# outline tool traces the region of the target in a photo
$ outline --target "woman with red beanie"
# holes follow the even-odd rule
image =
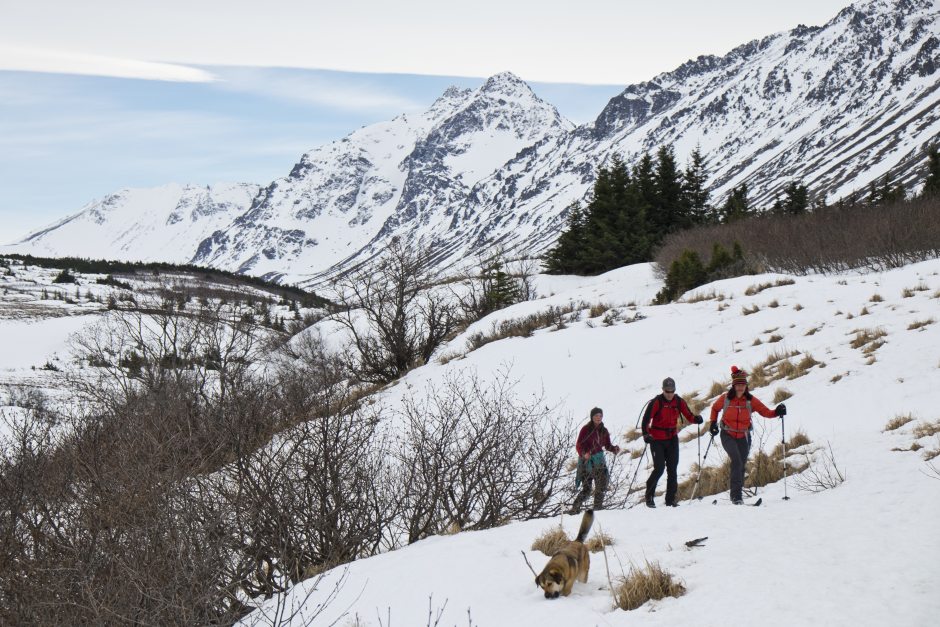
[[[751,443],[751,414],[754,410],[766,418],[771,418],[786,415],[786,406],[781,403],[773,410],[768,409],[760,400],[751,394],[748,388],[747,375],[745,371],[732,366],[732,385],[727,393],[720,396],[711,407],[710,424],[709,430],[712,436],[720,435],[721,443],[731,460],[730,483],[730,494],[732,503],[738,505],[743,503],[742,495],[745,467]],[[720,425],[718,420],[719,412],[721,416]]]

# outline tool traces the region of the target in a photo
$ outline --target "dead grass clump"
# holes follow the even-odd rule
[[[552,556],[564,547],[570,541],[562,527],[558,525],[542,533],[532,544],[531,550],[537,550],[548,556]]]
[[[591,306],[589,310],[589,318],[596,318],[607,312],[610,308],[610,305],[603,303],[599,303]]]
[[[489,333],[485,334],[481,332],[472,334],[467,341],[468,351],[474,351],[491,342],[512,337],[530,337],[535,331],[552,327],[560,329],[565,327],[565,323],[570,321],[571,313],[580,312],[581,305],[572,304],[564,307],[552,307],[519,319],[506,320],[494,325]]]
[[[883,432],[893,431],[913,421],[914,417],[910,414],[902,415],[898,414],[885,425]]]
[[[801,311],[804,307],[800,304],[798,303],[792,308],[797,311]]]
[[[615,607],[627,611],[639,608],[651,600],[658,600],[668,597],[679,597],[686,593],[686,589],[684,585],[661,567],[658,563],[647,561],[645,567],[639,568],[632,565],[628,574],[619,581],[614,590],[614,599]]]
[[[701,477],[696,494],[697,498],[728,491],[730,483],[730,459],[726,459],[720,466],[709,466],[699,467],[698,464],[693,464],[690,470],[690,477],[678,483],[677,500],[690,500],[697,479],[701,472]],[[720,443],[713,443],[713,446],[720,446]]]
[[[697,429],[686,429],[680,434],[679,439],[681,443],[685,443],[694,440],[699,437],[709,434],[707,430]]]
[[[858,315],[861,316],[865,315],[869,315],[870,313],[867,307],[863,307],[861,311],[860,311]]]
[[[866,348],[877,341],[888,334],[884,329],[878,328],[874,329],[859,329],[855,330],[855,336],[850,343],[851,348],[861,349],[867,354],[875,350]],[[885,342],[881,342],[877,344],[880,347]]]
[[[794,279],[779,279],[772,283],[768,282],[750,286],[745,290],[745,295],[751,296],[769,288],[795,284]]]
[[[875,303],[879,302],[883,302],[883,297],[876,293],[870,297],[869,301]]]
[[[742,307],[742,315],[750,315],[756,313],[761,310],[759,308],[755,303],[750,308],[746,307]]]
[[[695,294],[691,296],[679,299],[679,302],[690,304],[711,300],[723,301],[726,297],[724,294],[716,292],[714,289],[708,292]]]
[[[769,303],[768,306],[768,307],[772,308],[776,308],[779,307],[779,301],[776,299],[775,299]]]
[[[777,388],[774,395],[773,400],[773,404],[778,404],[793,396],[792,392],[785,388]]]
[[[830,379],[830,383],[835,383],[842,379],[843,377],[843,375],[835,375]]]
[[[585,542],[585,546],[590,552],[595,553],[603,551],[606,546],[611,546],[615,544],[614,538],[605,532],[594,532],[596,533]]]
[[[624,442],[629,443],[637,440],[642,437],[642,429],[634,428],[624,433],[622,437]]]
[[[775,343],[780,341],[784,338],[778,334],[774,334],[768,339],[768,343]]]
[[[914,427],[913,432],[915,439],[918,439],[940,433],[940,421],[933,422],[922,422]]]
[[[713,382],[709,390],[708,398],[714,398],[718,396],[726,391],[726,386],[719,382]]]
[[[909,330],[915,330],[926,326],[935,322],[935,319],[932,317],[922,321],[916,321],[910,324],[907,328]]]
[[[925,461],[929,461],[939,456],[940,456],[940,449],[935,450],[928,450],[923,454],[923,458]]]
[[[754,342],[753,340],[752,346],[758,346],[763,344],[763,343],[760,338],[755,338]]]
[[[902,297],[905,298],[913,297],[915,295],[915,291],[913,289],[909,288],[904,288],[902,291]]]
[[[804,335],[807,336],[812,336],[817,332],[823,327],[814,327],[807,331]]]

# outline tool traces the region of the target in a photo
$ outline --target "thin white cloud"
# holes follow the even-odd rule
[[[234,91],[267,95],[274,98],[347,111],[392,111],[396,113],[417,111],[426,108],[427,104],[404,97],[377,86],[366,83],[350,84],[346,81],[303,75],[290,75],[279,70],[263,70],[251,68],[217,68],[216,72],[221,81],[220,86]]]
[[[179,64],[163,63],[101,55],[23,46],[0,44],[0,70],[23,71],[88,75],[174,82],[210,82],[216,80],[212,74],[204,70]]]

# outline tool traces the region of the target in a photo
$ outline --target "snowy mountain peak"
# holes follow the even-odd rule
[[[940,13],[938,0],[866,0],[848,7],[822,26],[802,26],[739,45],[723,56],[702,55],[647,81],[624,87],[591,123],[576,128],[511,71],[492,75],[475,89],[448,88],[426,110],[365,127],[303,155],[288,175],[265,185],[236,211],[212,202],[199,187],[173,195],[151,191],[147,205],[137,203],[123,191],[85,208],[83,219],[70,218],[48,228],[19,250],[64,255],[93,249],[97,256],[130,257],[148,249],[135,244],[142,230],[119,207],[137,207],[139,223],[149,225],[156,214],[166,228],[191,225],[168,260],[184,260],[312,285],[376,256],[390,238],[399,237],[432,249],[441,267],[460,264],[497,246],[508,252],[536,256],[553,244],[564,225],[565,208],[588,197],[598,168],[614,154],[629,164],[670,144],[681,164],[697,146],[707,158],[710,201],[719,205],[731,189],[746,183],[752,206],[769,207],[787,184],[797,180],[830,202],[857,192],[887,175],[913,192],[924,178],[925,148],[940,134]]]

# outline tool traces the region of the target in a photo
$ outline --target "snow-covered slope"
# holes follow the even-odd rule
[[[267,184],[249,203],[239,202],[213,220],[171,222],[178,199],[164,189],[120,193],[26,239],[14,250],[49,255],[88,254],[115,258],[184,260],[313,286],[368,260],[395,236],[432,251],[441,267],[453,266],[497,248],[532,258],[553,244],[563,226],[566,207],[590,193],[597,168],[616,154],[628,162],[672,144],[681,163],[697,145],[708,158],[709,188],[716,203],[733,187],[747,183],[753,205],[768,207],[783,187],[795,180],[831,201],[859,190],[889,172],[913,191],[923,181],[924,148],[940,135],[940,6],[939,0],[860,0],[820,27],[802,26],[741,45],[723,57],[703,56],[643,83],[626,87],[592,122],[575,128],[511,73],[497,74],[475,90],[448,89],[427,111],[362,128],[343,139],[307,152],[287,176]]]
[[[940,449],[938,435],[918,437],[912,432],[918,423],[940,423],[940,324],[936,320],[940,295],[940,260],[879,274],[795,277],[769,275],[735,278],[701,287],[679,304],[648,306],[658,284],[647,266],[634,266],[589,279],[550,276],[539,288],[544,297],[494,314],[439,350],[439,357],[465,353],[467,336],[501,321],[555,305],[608,303],[620,310],[619,321],[607,325],[585,312],[561,330],[545,329],[529,337],[495,341],[460,358],[419,368],[385,393],[382,401],[392,406],[455,373],[477,372],[485,379],[510,365],[520,396],[542,391],[581,421],[595,404],[605,409],[605,420],[619,444],[665,376],[675,377],[681,395],[704,397],[713,382],[727,383],[732,363],[749,369],[774,353],[796,353],[793,363],[810,356],[819,362],[797,378],[778,380],[753,392],[770,405],[778,389],[788,389],[787,437],[801,429],[813,443],[790,453],[795,464],[810,460],[818,470],[829,446],[845,482],[817,493],[800,490],[797,476],[759,489],[763,507],[733,507],[724,495],[675,507],[617,509],[598,512],[595,529],[615,538],[606,556],[612,578],[634,565],[657,562],[686,585],[687,595],[650,603],[630,612],[612,609],[604,557],[594,553],[588,584],[576,584],[572,596],[548,602],[536,586],[520,552],[539,570],[548,558],[530,548],[534,539],[561,522],[570,536],[576,532],[576,517],[515,523],[497,529],[428,538],[403,549],[350,564],[342,587],[318,621],[343,625],[425,625],[441,609],[440,625],[727,625],[730,620],[762,625],[926,625],[934,623],[940,607],[935,588],[940,539],[935,529],[940,510],[940,479],[924,459]],[[280,609],[300,609],[295,624],[314,613],[346,569],[331,570],[307,599],[313,579],[294,588]],[[781,440],[780,420],[756,418],[755,445],[769,450]],[[688,476],[698,454],[695,439],[681,445],[680,481]],[[851,346],[858,333],[884,330],[883,344],[871,351]],[[916,421],[886,433],[885,425],[899,414],[912,414]],[[708,455],[707,465],[722,463],[725,454],[717,444]],[[632,476],[638,462],[623,456],[616,461]],[[707,536],[703,548],[687,549],[684,542]],[[749,297],[747,290],[762,284],[772,285]],[[639,451],[643,441],[633,441],[628,450]],[[645,460],[638,481],[650,472]],[[278,599],[266,604],[271,614]]]
[[[17,249],[38,256],[73,256],[97,259],[103,258],[142,261],[189,262],[194,249],[208,232],[224,227],[245,211],[259,191],[258,185],[222,183],[212,186],[202,186],[169,184],[158,188],[138,189],[125,189],[88,204],[79,212],[27,237]]]

